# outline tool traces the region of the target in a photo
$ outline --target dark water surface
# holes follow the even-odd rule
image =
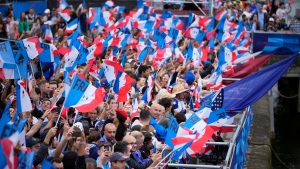
[[[279,96],[277,100],[277,104],[275,107],[275,139],[273,147],[280,158],[289,168],[294,169],[300,169],[300,112],[298,112],[297,107],[298,98],[288,99]],[[298,91],[299,78],[281,78],[278,84],[278,88],[281,94],[287,96],[293,96],[297,95]],[[285,168],[277,159],[273,154],[272,160],[273,162],[273,169],[281,169]]]

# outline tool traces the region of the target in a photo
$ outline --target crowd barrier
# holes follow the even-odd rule
[[[248,136],[251,126],[253,117],[252,114],[252,109],[253,108],[249,107],[242,111],[241,112],[242,114],[240,118],[238,123],[236,125],[228,126],[225,127],[232,127],[236,128],[234,132],[232,137],[229,142],[225,142],[222,146],[229,146],[225,160],[220,164],[215,165],[195,164],[178,164],[170,163],[169,162],[168,167],[174,167],[193,168],[197,168],[218,169],[237,169],[244,168],[244,167],[246,163],[246,155],[248,148]],[[213,142],[214,145],[218,145],[216,144],[220,142]],[[209,144],[209,141],[208,143],[205,144]]]

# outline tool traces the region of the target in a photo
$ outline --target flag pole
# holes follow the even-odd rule
[[[21,79],[21,76],[20,71],[17,64],[16,63],[16,67],[19,75],[19,79]]]
[[[163,158],[154,168],[156,168],[166,159],[175,151],[173,150]]]
[[[44,77],[43,70],[43,68],[41,62],[39,60],[39,62],[41,69],[42,76]]]

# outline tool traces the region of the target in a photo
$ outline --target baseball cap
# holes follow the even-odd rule
[[[273,18],[269,18],[269,21],[273,21],[274,23],[274,19]]]
[[[187,71],[189,72],[184,76],[184,79],[189,85],[193,84],[194,80],[195,82],[195,77],[193,73],[191,71]]]
[[[128,156],[126,156],[123,154],[119,152],[117,152],[113,153],[110,157],[110,162],[123,161],[128,160]]]
[[[83,126],[81,122],[77,122],[72,126],[74,126],[78,127],[82,132],[83,130]]]
[[[50,13],[50,11],[51,10],[47,9],[43,12],[46,13]]]
[[[105,120],[98,120],[95,125],[95,131],[98,131],[98,128],[105,123]]]
[[[26,138],[26,147],[30,147],[36,144],[41,142],[41,140],[33,137],[30,137]]]

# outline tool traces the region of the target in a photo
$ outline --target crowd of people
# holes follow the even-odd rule
[[[35,152],[33,166],[37,169],[42,167],[43,160],[48,160],[56,169],[81,169],[85,168],[90,169],[100,168],[107,169],[128,169],[132,168],[137,169],[156,168],[166,154],[172,149],[164,143],[171,117],[175,117],[176,121],[181,125],[200,107],[200,99],[212,93],[213,88],[208,87],[208,82],[220,64],[219,62],[220,46],[225,43],[214,38],[214,49],[207,51],[207,58],[198,63],[194,60],[182,61],[172,53],[172,57],[166,62],[154,67],[149,52],[143,62],[139,61],[138,56],[141,52],[137,45],[147,38],[139,27],[133,27],[129,32],[132,39],[137,42],[133,45],[122,46],[121,53],[127,56],[123,65],[124,70],[134,81],[128,93],[128,100],[124,102],[118,102],[113,91],[113,86],[105,77],[98,80],[89,71],[89,66],[85,64],[76,65],[76,74],[83,74],[86,80],[97,87],[103,87],[107,93],[102,103],[91,111],[87,112],[79,112],[74,108],[68,108],[64,117],[60,114],[65,110],[64,105],[65,98],[63,96],[66,70],[63,67],[66,62],[61,52],[58,56],[61,60],[58,66],[53,62],[44,63],[39,61],[39,56],[28,62],[33,75],[33,81],[27,80],[33,88],[30,94],[33,110],[19,114],[19,118],[26,118],[27,122],[24,129],[26,140],[26,149],[23,149],[20,141],[14,148],[14,156],[19,159],[19,168],[24,167],[19,155],[21,153]],[[37,35],[41,43],[51,43],[56,47],[70,48],[68,38],[71,34],[66,33],[66,26],[77,18],[79,22],[80,31],[84,37],[80,41],[83,46],[87,48],[95,44],[98,38],[106,40],[109,33],[121,29],[117,28],[112,30],[105,25],[90,27],[89,19],[91,14],[86,6],[82,4],[75,10],[69,6],[65,7],[71,11],[70,19],[67,23],[60,14],[60,8],[46,9],[43,14],[36,14],[33,7],[19,16],[14,16],[12,3],[5,12],[5,17],[0,14],[0,38],[6,38],[12,40],[20,40]],[[243,23],[244,28],[248,31],[255,30],[276,31],[289,29],[288,14],[291,10],[291,5],[267,0],[264,5],[251,0],[251,3],[227,0],[219,5],[217,0],[214,10],[215,17],[222,10],[227,12],[225,17],[232,23]],[[9,110],[11,119],[10,124],[14,123],[17,106],[16,99],[15,82],[10,79],[1,79],[1,105],[3,115],[6,103],[12,102]],[[185,28],[182,35],[176,43],[183,54],[187,54],[190,43],[196,48],[208,48],[210,39],[206,37],[200,42],[185,36]],[[96,57],[96,63],[98,71],[102,68],[104,59],[110,59],[113,52],[111,47],[106,47],[102,54]],[[114,13],[111,21],[115,23],[125,17],[133,17],[132,12],[136,13],[140,9],[136,8],[128,12]],[[150,102],[146,102],[143,97],[151,85],[149,82],[152,77],[154,79]],[[45,39],[47,26],[50,26],[53,36],[53,40]],[[121,64],[123,60],[120,54],[112,59]],[[102,10],[106,11],[115,9],[104,6]],[[138,112],[135,116],[132,115],[136,105]],[[219,19],[213,18],[215,22],[214,27],[218,24]]]

